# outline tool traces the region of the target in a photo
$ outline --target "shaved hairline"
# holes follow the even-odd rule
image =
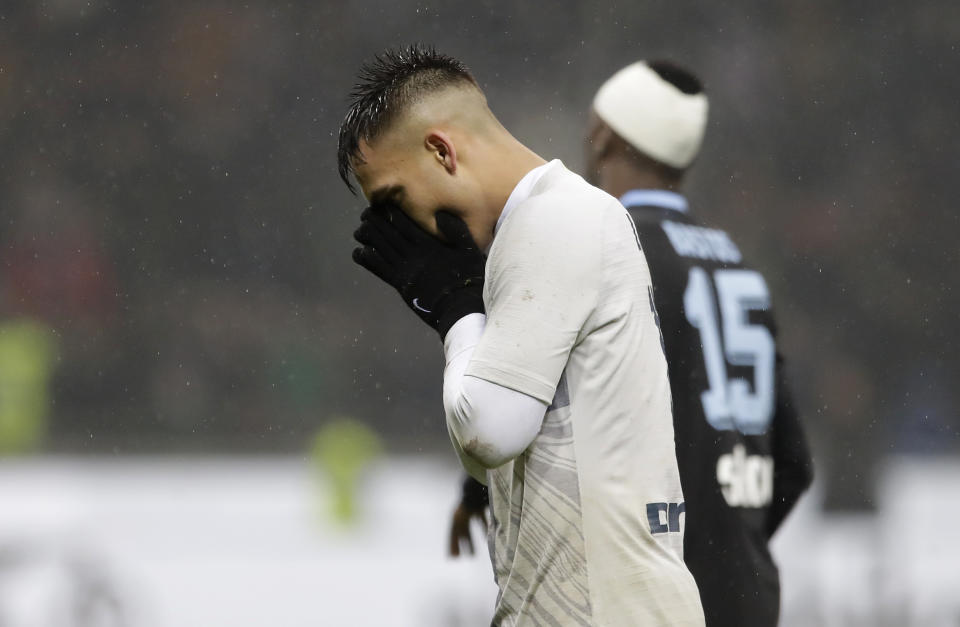
[[[371,147],[390,136],[397,136],[405,133],[416,134],[432,126],[442,127],[453,124],[477,132],[489,127],[490,123],[500,126],[499,122],[489,107],[485,93],[474,83],[464,81],[449,84],[419,95],[416,101],[408,101],[394,113],[386,124],[380,127],[374,137],[364,138],[364,143]],[[355,167],[365,163],[361,143],[350,158]],[[455,107],[448,104],[439,111],[435,110],[443,99],[452,100],[461,98],[465,106]]]

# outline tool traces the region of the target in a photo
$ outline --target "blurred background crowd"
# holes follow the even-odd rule
[[[297,452],[317,429],[338,416],[353,416],[381,434],[390,452],[449,452],[440,403],[442,357],[437,338],[349,259],[363,199],[351,197],[335,173],[336,134],[356,67],[382,48],[421,41],[464,60],[487,92],[493,110],[517,137],[546,158],[559,158],[576,171],[582,166],[582,133],[593,92],[610,73],[639,58],[671,58],[695,70],[705,81],[713,109],[705,146],[686,189],[695,212],[729,231],[768,277],[797,398],[811,436],[828,509],[870,509],[876,464],[889,454],[956,454],[960,448],[960,333],[958,280],[957,133],[960,122],[960,4],[939,0],[910,3],[746,0],[737,3],[566,1],[549,4],[480,1],[298,2],[198,0],[189,3],[52,0],[0,6],[0,451],[122,455],[158,452]]]

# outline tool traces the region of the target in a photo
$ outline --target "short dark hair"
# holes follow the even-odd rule
[[[439,53],[433,47],[415,44],[401,49],[389,49],[375,56],[372,61],[362,65],[357,75],[358,80],[350,94],[351,103],[339,130],[338,153],[338,167],[340,176],[352,193],[357,193],[349,177],[354,173],[353,160],[359,157],[360,141],[372,141],[394,121],[397,115],[420,96],[459,83],[477,86],[476,81],[464,64],[452,57]]]
[[[704,87],[701,81],[690,71],[671,61],[665,60],[651,60],[646,64],[664,80],[673,85],[684,94],[694,95],[704,92]]]

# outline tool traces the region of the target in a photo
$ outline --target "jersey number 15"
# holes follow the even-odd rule
[[[692,267],[683,299],[687,320],[699,330],[709,388],[700,395],[707,422],[716,430],[736,430],[748,435],[758,435],[766,432],[773,415],[775,400],[774,378],[775,344],[770,331],[764,326],[749,323],[749,311],[763,311],[770,307],[769,293],[763,277],[755,271],[740,269],[716,270],[712,279],[702,267]],[[729,378],[726,364],[753,367],[753,382],[741,378]]]

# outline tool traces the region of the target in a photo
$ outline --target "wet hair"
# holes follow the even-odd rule
[[[693,73],[682,67],[670,61],[664,60],[652,60],[646,64],[664,80],[673,85],[684,94],[693,95],[704,92],[704,87],[702,83]]]
[[[338,153],[338,168],[340,176],[352,193],[357,193],[350,177],[354,173],[354,162],[361,158],[359,148],[361,141],[371,142],[387,129],[407,107],[423,96],[457,84],[477,86],[476,81],[464,64],[452,57],[439,53],[432,47],[416,44],[400,49],[389,49],[375,56],[372,61],[362,65],[357,75],[357,82],[350,94],[350,105],[339,130]]]

